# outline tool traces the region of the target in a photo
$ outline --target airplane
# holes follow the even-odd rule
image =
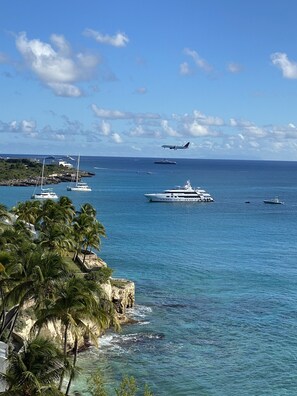
[[[175,150],[180,149],[188,149],[190,144],[190,142],[187,142],[186,144],[182,146],[174,145],[162,145],[163,148],[167,148]]]

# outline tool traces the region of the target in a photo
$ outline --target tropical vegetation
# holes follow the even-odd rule
[[[96,271],[96,275],[85,274],[75,265],[78,255],[85,255],[92,249],[100,250],[101,238],[105,236],[105,229],[96,216],[96,210],[89,204],[84,204],[77,211],[69,197],[62,197],[56,202],[49,200],[43,202],[33,201],[21,202],[9,211],[4,205],[0,205],[0,340],[9,345],[8,366],[6,372],[1,375],[6,384],[6,390],[0,394],[7,395],[69,395],[71,388],[72,380],[78,372],[77,365],[77,354],[82,342],[95,343],[100,332],[109,327],[119,328],[116,313],[112,303],[107,298],[102,287],[112,272],[109,268]],[[27,324],[29,317],[32,325],[23,344],[17,343],[15,337]]]
[[[31,159],[17,158],[7,158],[9,159],[0,158],[0,181],[9,180],[16,180],[32,178],[40,177],[42,167],[42,163],[39,161]],[[70,171],[55,163],[46,163],[44,171],[44,176],[46,177],[53,173],[66,173]]]
[[[133,376],[124,376],[118,387],[114,389],[113,396],[135,396],[139,395],[148,396],[154,396],[147,384],[144,385],[144,390],[139,389],[137,382]],[[90,394],[93,396],[107,396],[111,393],[107,391],[105,383],[104,376],[100,369],[99,369],[90,376],[88,389]]]

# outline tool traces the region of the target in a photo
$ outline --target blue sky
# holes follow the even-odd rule
[[[35,1],[11,0],[2,2],[0,17],[0,79],[1,83],[0,130],[0,153],[117,156],[297,160],[297,26],[296,22],[297,4],[296,0],[252,0],[248,1],[228,0],[108,0],[67,0]],[[161,148],[162,144],[182,144],[191,141],[189,150],[175,151]]]

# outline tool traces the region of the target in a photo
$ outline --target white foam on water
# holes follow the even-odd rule
[[[152,312],[152,308],[148,306],[141,305],[137,305],[137,303],[133,308],[127,309],[127,314],[131,317],[136,320],[139,320],[145,318],[151,314]]]

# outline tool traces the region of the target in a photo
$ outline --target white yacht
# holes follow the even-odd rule
[[[84,182],[80,182],[79,179],[79,172],[80,156],[78,156],[77,165],[76,175],[75,184],[67,187],[67,191],[76,191],[85,192],[92,191],[92,189]]]
[[[74,186],[71,186],[67,187],[67,190],[70,191],[84,191],[89,192],[87,191],[92,191],[92,189],[86,184],[88,183],[82,182],[76,182]]]
[[[40,192],[33,194],[31,198],[34,199],[58,199],[58,195],[50,188],[45,188],[47,189],[42,188]]]
[[[267,200],[262,201],[267,204],[284,204],[284,202],[283,201],[279,201],[281,200],[277,197]]]
[[[199,187],[197,188],[192,188],[189,179],[183,187],[178,186],[173,189],[166,190],[160,193],[145,194],[149,201],[154,202],[212,202],[215,200],[207,192]]]
[[[53,188],[43,188],[44,179],[44,175],[45,159],[43,160],[42,169],[41,180],[40,184],[40,188],[39,192],[35,192],[35,190],[33,194],[31,197],[31,199],[58,199],[58,195],[51,189]]]

